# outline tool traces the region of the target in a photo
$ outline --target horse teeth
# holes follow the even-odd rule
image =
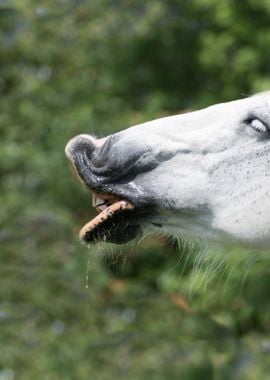
[[[100,207],[99,206],[104,204],[104,200],[99,198],[95,195],[93,193],[92,198],[92,206],[96,208],[96,207]]]
[[[94,193],[92,196],[92,205],[99,213],[103,211],[107,208],[109,204],[108,199],[106,202],[104,199],[98,198]]]
[[[105,201],[99,198],[97,198],[96,201],[96,207],[99,207],[104,205],[107,204],[107,201]]]
[[[96,207],[96,203],[97,199],[95,195],[93,193],[92,196],[92,207]]]

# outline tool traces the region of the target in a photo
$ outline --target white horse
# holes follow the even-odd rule
[[[66,145],[66,155],[71,161],[79,177],[93,191],[93,201],[99,212],[98,216],[83,227],[79,236],[86,242],[101,240],[117,243],[125,243],[140,234],[156,232],[180,236],[200,238],[256,248],[270,248],[270,92],[264,92],[251,97],[231,102],[219,104],[194,112],[159,119],[132,127],[103,139],[96,139],[89,135],[78,135]]]

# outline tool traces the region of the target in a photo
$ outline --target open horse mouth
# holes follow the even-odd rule
[[[131,222],[134,215],[134,205],[128,200],[117,198],[115,196],[93,193],[92,198],[92,206],[96,208],[98,215],[86,223],[79,232],[79,238],[88,244],[92,242],[103,241],[121,244],[127,242],[136,236],[139,226]]]

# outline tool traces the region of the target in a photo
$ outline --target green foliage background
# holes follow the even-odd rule
[[[241,380],[268,379],[270,371],[270,276],[269,261],[257,255],[218,249],[210,251],[207,256],[196,247],[182,246],[179,253],[169,242],[149,240],[138,247],[122,249],[122,255],[101,255],[96,247],[88,250],[77,242],[77,230],[91,215],[89,194],[73,179],[63,152],[66,142],[77,133],[87,132],[102,136],[143,121],[174,113],[240,97],[270,88],[270,0],[189,0],[90,0],[0,0],[0,164],[1,187],[0,238],[1,249],[0,287],[0,380],[125,379]]]

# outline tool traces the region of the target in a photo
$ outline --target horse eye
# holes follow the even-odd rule
[[[262,121],[256,118],[251,118],[253,119],[248,120],[248,124],[256,131],[262,134],[270,134],[270,132],[268,126]]]

